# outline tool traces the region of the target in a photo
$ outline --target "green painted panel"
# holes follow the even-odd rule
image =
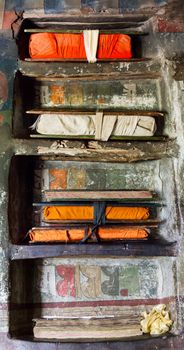
[[[153,110],[161,108],[159,100],[160,93],[159,90],[159,82],[155,79],[144,79],[138,80],[132,79],[134,80],[97,80],[93,81],[81,80],[75,81],[69,80],[67,81],[57,80],[53,82],[49,81],[37,81],[32,87],[32,94],[34,97],[34,103],[35,107],[46,108],[65,108],[69,107],[76,108],[93,108],[98,109],[113,108]]]

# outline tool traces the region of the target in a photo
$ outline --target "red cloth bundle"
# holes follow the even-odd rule
[[[30,35],[29,48],[30,57],[34,59],[58,58],[67,59],[86,59],[86,54],[85,50],[84,43],[83,33],[79,34],[74,34],[64,33],[60,34],[48,33],[38,33]],[[97,51],[97,59],[119,59],[132,58],[131,45],[131,40],[130,36],[123,34],[99,34],[98,46]]]

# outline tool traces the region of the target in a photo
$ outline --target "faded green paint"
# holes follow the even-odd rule
[[[141,79],[123,81],[119,80],[92,80],[88,79],[88,81],[82,80],[84,81],[78,80],[76,86],[76,82],[69,80],[61,82],[36,82],[32,82],[32,91],[28,92],[33,96],[35,106],[39,108],[68,107],[77,107],[77,106],[89,108],[115,108],[153,110],[161,110],[160,100],[159,81],[155,80]],[[53,98],[53,90],[56,87],[63,91],[64,96],[62,100],[60,99]]]
[[[78,169],[71,167],[68,172],[67,184],[67,188],[70,189],[85,189],[86,187],[86,171],[83,169]]]
[[[140,292],[139,273],[139,267],[137,266],[131,266],[129,267],[121,268],[120,273],[120,291],[124,289],[127,289],[128,291],[128,297],[136,296],[140,296]],[[155,294],[150,293],[150,296],[156,295]]]
[[[94,167],[86,171],[86,181],[87,185],[86,188],[89,189],[98,190],[106,189],[106,180],[107,172],[102,169],[98,169]]]

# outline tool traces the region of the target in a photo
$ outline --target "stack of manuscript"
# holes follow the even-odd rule
[[[92,318],[73,318],[51,319],[35,319],[35,325],[33,331],[35,338],[50,339],[58,339],[64,341],[87,341],[117,340],[125,338],[131,338],[136,336],[140,336],[142,333],[140,329],[140,321],[138,317],[130,318],[125,315],[120,317]]]

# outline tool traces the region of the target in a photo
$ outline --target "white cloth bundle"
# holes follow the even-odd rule
[[[95,133],[95,128],[93,120],[90,116],[84,115],[86,116],[78,115],[47,114],[43,114],[38,117],[36,121],[31,127],[32,130],[36,129],[37,132],[41,134],[48,135],[48,134],[53,135],[88,135],[94,135]]]
[[[97,59],[96,60],[96,55],[98,44],[99,30],[85,30],[83,31],[84,41],[84,45],[88,62],[91,63],[95,63]]]
[[[116,121],[115,127],[112,134],[114,135],[135,136],[153,136],[156,130],[156,126],[154,117],[140,116],[132,116],[128,115],[130,116],[122,116],[121,118],[119,115]]]
[[[44,114],[40,115],[36,121],[31,127],[32,130],[36,130],[39,134],[48,135],[76,136],[89,135],[94,135],[96,140],[107,141],[111,135],[116,136],[153,136],[156,130],[156,125],[154,117],[143,116],[129,115],[125,116],[117,115],[104,115],[103,112],[98,112],[93,115],[75,115],[53,114]]]

